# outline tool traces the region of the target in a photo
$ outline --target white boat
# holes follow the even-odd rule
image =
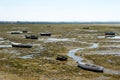
[[[83,69],[92,71],[99,72],[103,72],[104,68],[104,67],[92,64],[85,63],[83,62],[77,61],[78,65],[78,67],[82,68]]]

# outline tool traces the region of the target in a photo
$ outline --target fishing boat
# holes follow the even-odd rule
[[[16,43],[12,43],[12,47],[16,47],[23,48],[30,48],[34,45],[30,44],[26,44]]]
[[[83,69],[92,71],[99,72],[103,72],[104,68],[104,67],[92,64],[85,63],[83,62],[77,61],[78,65],[78,67],[82,68]]]

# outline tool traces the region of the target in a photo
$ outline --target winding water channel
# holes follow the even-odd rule
[[[99,46],[99,44],[95,43],[87,43],[89,44],[93,44],[89,47],[83,48],[79,48],[73,49],[68,52],[68,56],[75,60],[75,61],[79,61],[82,62],[83,58],[80,57],[75,55],[76,52],[80,50],[81,51],[85,50],[86,49],[92,49],[100,47]],[[113,70],[105,68],[104,69],[104,73],[111,74],[115,74],[120,75],[120,72],[118,71]]]
[[[99,47],[99,44],[95,43],[88,43],[93,45],[89,46],[91,47],[81,48],[73,49],[68,52],[68,56],[72,58],[76,61],[82,61],[83,59],[82,58],[75,55],[76,52],[80,50],[83,51],[81,50],[88,49],[93,49]]]

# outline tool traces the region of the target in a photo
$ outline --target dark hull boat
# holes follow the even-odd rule
[[[12,43],[12,47],[25,48],[30,48],[34,45],[30,44],[26,44],[16,43]]]
[[[38,39],[38,37],[34,35],[25,35],[25,38],[28,39]]]
[[[115,37],[115,32],[105,32],[105,37]]]
[[[40,33],[41,36],[51,36],[51,33]]]
[[[64,56],[60,55],[58,56],[57,56],[56,60],[65,61],[67,61],[68,58]]]
[[[21,34],[23,32],[19,31],[12,31],[9,33],[14,34]]]
[[[89,64],[78,61],[77,64],[78,62],[78,67],[82,68],[83,69],[92,71],[99,72],[103,72],[104,68],[104,67],[92,64]]]

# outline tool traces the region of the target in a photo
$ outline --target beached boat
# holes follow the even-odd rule
[[[30,48],[34,45],[30,44],[26,44],[16,43],[12,43],[12,47],[16,47],[23,48]]]
[[[82,68],[83,69],[92,71],[99,72],[103,72],[104,68],[104,67],[92,64],[85,63],[83,62],[77,61],[78,65],[78,67]]]
[[[25,38],[28,39],[38,39],[38,37],[34,35],[25,35]]]
[[[51,33],[40,33],[41,36],[51,36]]]
[[[22,34],[24,32],[18,31],[12,31],[9,33],[14,34]]]
[[[65,61],[67,61],[68,58],[65,56],[60,55],[58,56],[57,56],[56,60]]]
[[[105,37],[115,37],[115,32],[105,32]]]

